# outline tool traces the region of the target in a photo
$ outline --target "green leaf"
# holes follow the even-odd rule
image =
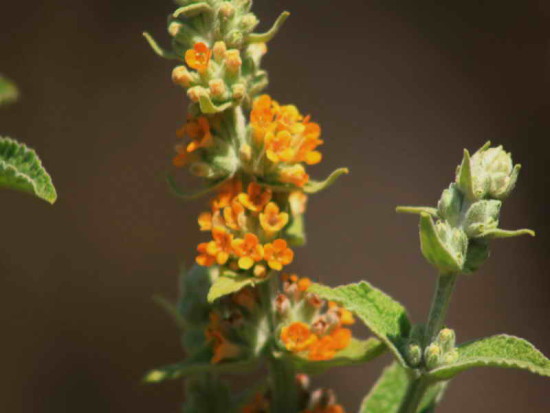
[[[272,26],[267,32],[259,34],[249,34],[248,39],[249,43],[264,43],[269,41],[273,39],[290,14],[289,12],[285,11],[279,16]]]
[[[233,102],[231,101],[218,105],[214,104],[211,99],[208,95],[202,95],[199,97],[199,101],[201,112],[205,114],[214,114],[222,112],[228,109],[233,106]]]
[[[306,356],[296,355],[290,356],[296,370],[308,374],[319,374],[330,368],[342,366],[350,366],[365,363],[377,357],[385,352],[386,346],[381,341],[376,338],[370,338],[366,340],[361,340],[353,339],[345,349],[339,352],[331,360],[315,361],[309,360]]]
[[[0,106],[5,104],[9,104],[14,102],[19,98],[19,93],[17,88],[14,83],[1,75],[0,76]]]
[[[404,307],[392,298],[363,280],[362,282],[339,287],[333,289],[319,284],[314,284],[307,290],[328,300],[335,301],[354,313],[363,321],[368,328],[384,342],[402,364],[407,365],[400,351],[405,337],[407,337],[411,326]]]
[[[504,334],[469,342],[458,347],[458,352],[459,356],[456,362],[437,368],[430,372],[430,376],[441,380],[445,380],[453,377],[463,371],[476,367],[490,367],[513,368],[526,370],[544,376],[550,376],[550,360],[547,358],[529,342],[520,338]]]
[[[291,246],[301,246],[305,245],[306,241],[306,236],[304,226],[304,215],[302,214],[291,216],[290,224],[284,229],[285,237]]]
[[[406,394],[410,381],[407,371],[397,363],[393,363],[383,371],[381,376],[363,401],[359,411],[361,413],[397,413]],[[427,413],[438,402],[445,387],[446,383],[438,383],[429,387],[424,396],[418,412]]]
[[[242,275],[228,277],[223,275],[222,275],[216,279],[209,290],[207,298],[208,302],[211,303],[220,298],[226,295],[238,292],[243,288],[247,286],[253,286],[266,280],[264,279],[259,279],[252,276]]]
[[[172,52],[173,51],[168,51],[159,46],[155,39],[147,32],[143,32],[142,34],[154,52],[159,56],[168,59],[179,59],[176,53]]]
[[[147,373],[143,380],[146,383],[157,383],[168,380],[178,379],[183,377],[206,373],[215,373],[217,374],[231,372],[240,372],[252,370],[259,362],[255,359],[251,360],[228,362],[218,363],[214,364],[210,362],[212,353],[210,348],[205,348],[203,351],[179,363],[174,364],[155,369]]]
[[[212,7],[204,2],[200,2],[202,3],[197,3],[185,6],[178,8],[173,14],[173,18],[177,18],[181,16],[188,17],[192,17],[202,13],[212,13],[213,11]]]
[[[399,206],[395,208],[397,213],[415,214],[420,215],[423,213],[428,214],[435,218],[439,217],[438,216],[438,212],[437,208],[427,207],[421,207],[403,206]]]
[[[464,153],[463,160],[459,168],[457,179],[457,183],[464,192],[467,198],[471,201],[475,200],[476,198],[471,168],[471,160],[469,152],[467,149],[464,149]]]
[[[34,150],[12,139],[0,137],[0,187],[4,187],[32,194],[52,204],[56,201],[57,195],[50,176],[44,168],[39,158]]]
[[[186,192],[181,189],[176,182],[173,176],[167,174],[166,179],[169,186],[173,194],[181,198],[188,200],[196,199],[206,195],[211,192],[219,188],[229,177],[220,178],[213,181],[207,186],[195,192]]]
[[[344,174],[349,174],[349,168],[339,168],[331,173],[324,181],[319,181],[311,180],[305,184],[303,189],[305,193],[311,194],[316,193],[325,189],[333,184],[337,179],[339,177]]]
[[[535,236],[535,232],[529,229],[507,230],[497,228],[495,229],[490,229],[483,232],[479,237],[482,238],[492,238],[490,239],[499,238],[507,238],[519,236],[524,235],[528,235],[533,237]]]

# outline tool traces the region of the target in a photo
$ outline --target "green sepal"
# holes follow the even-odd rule
[[[205,373],[214,373],[219,374],[229,372],[241,372],[250,371],[258,365],[258,359],[239,361],[231,361],[220,363],[211,363],[212,351],[210,347],[205,347],[202,351],[179,363],[176,363],[152,370],[145,375],[142,382],[149,383],[159,383],[164,381],[178,379],[187,376],[192,376]]]
[[[504,334],[477,340],[458,346],[458,359],[454,363],[442,366],[430,371],[429,376],[438,380],[446,380],[455,376],[459,373],[475,367],[491,367],[512,368],[526,370],[539,375],[550,377],[550,360],[547,358],[529,342],[520,338]]]
[[[34,195],[52,204],[57,200],[57,194],[50,176],[43,166],[41,161],[35,151],[27,146],[12,139],[0,137],[0,188],[4,187],[20,191]]]
[[[291,246],[301,246],[305,245],[306,241],[306,237],[304,219],[304,214],[299,214],[297,215],[291,216],[289,225],[284,229],[284,236],[285,238]]]
[[[0,106],[2,105],[9,104],[14,102],[18,99],[19,95],[18,89],[14,83],[8,79],[1,75],[0,76]]]
[[[464,154],[463,159],[458,171],[457,176],[457,183],[466,196],[470,201],[477,199],[475,191],[472,173],[471,166],[471,158],[468,150],[464,148]]]
[[[324,181],[317,181],[311,180],[304,185],[303,191],[308,194],[313,194],[323,190],[327,188],[333,184],[340,176],[349,173],[349,168],[339,168],[331,173]]]
[[[142,34],[154,52],[159,56],[163,58],[175,60],[180,58],[173,51],[169,51],[162,48],[151,35],[147,32],[143,32]]]
[[[222,112],[232,107],[234,103],[230,101],[231,102],[226,102],[220,105],[214,104],[211,99],[208,95],[202,94],[199,99],[200,109],[202,113],[207,114],[214,114]]]
[[[179,18],[180,16],[191,17],[195,16],[202,13],[213,13],[213,10],[211,6],[204,2],[192,4],[185,6],[181,7],[174,11],[172,16],[175,18]]]
[[[167,173],[166,178],[167,182],[173,194],[181,198],[188,200],[196,199],[206,195],[215,190],[219,188],[229,177],[228,176],[211,181],[208,186],[199,190],[195,192],[183,192],[176,182],[173,176]]]
[[[490,229],[483,232],[478,236],[481,238],[487,238],[491,239],[500,238],[509,238],[518,236],[527,235],[534,237],[536,235],[534,230],[529,229],[507,230],[497,228],[493,229]]]
[[[458,226],[462,217],[462,210],[464,197],[454,182],[448,188],[444,190],[437,205],[437,213],[440,218],[448,221],[451,226]]]
[[[483,233],[496,229],[498,227],[500,211],[502,204],[501,200],[495,200],[491,199],[489,200],[482,200],[472,203],[468,208],[465,214],[462,225],[466,234],[470,238],[474,238],[478,237]]]
[[[450,251],[448,247],[458,248],[462,249],[462,242],[458,240],[454,242],[455,231],[460,231],[451,227],[445,228],[442,230],[451,232],[447,237],[447,242],[443,240],[438,232],[431,216],[422,212],[420,219],[420,233],[421,249],[425,258],[443,274],[455,272],[461,272],[464,258],[462,251]],[[445,225],[445,222],[440,221],[440,225]],[[466,251],[464,247],[464,255]]]
[[[330,360],[314,361],[308,359],[307,355],[303,356],[297,354],[290,356],[292,362],[296,371],[310,375],[323,373],[329,368],[362,364],[372,360],[377,357],[383,354],[387,349],[386,345],[376,338],[373,337],[366,340],[353,339],[345,349],[336,353],[334,357]]]
[[[409,375],[406,369],[396,363],[395,363],[384,369],[382,374],[371,390],[364,399],[358,413],[398,413],[408,388],[410,381]],[[441,398],[447,384],[442,382],[431,385],[426,392],[418,409],[418,413],[427,413],[431,411]]]
[[[313,284],[307,291],[317,294],[322,298],[336,302],[357,315],[368,328],[387,345],[401,364],[406,366],[406,362],[401,352],[406,338],[409,334],[411,325],[404,307],[385,293],[366,282],[362,282],[338,287],[333,289],[320,284]]]
[[[239,275],[236,273],[231,273],[227,275],[223,274],[216,279],[210,288],[207,298],[208,302],[211,303],[220,298],[229,294],[235,293],[248,286],[254,286],[265,281],[267,277],[262,279],[247,275]]]
[[[470,274],[476,271],[488,258],[490,254],[489,249],[489,245],[488,241],[484,239],[477,238],[469,240],[467,252],[465,261],[462,269],[462,273],[466,274]]]
[[[411,214],[420,215],[424,213],[436,218],[438,217],[438,211],[436,208],[428,207],[423,207],[403,206],[400,206],[396,207],[396,212],[399,213]]]
[[[286,20],[290,16],[289,12],[285,11],[277,18],[273,25],[268,31],[264,33],[258,34],[253,33],[248,36],[248,43],[264,43],[269,41],[273,39],[280,29]]]

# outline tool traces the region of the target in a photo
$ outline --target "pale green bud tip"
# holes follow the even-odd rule
[[[411,367],[415,367],[419,366],[420,363],[422,358],[422,351],[419,345],[417,344],[412,343],[407,346],[406,357],[407,355],[407,360],[409,364]]]
[[[425,352],[424,357],[426,362],[426,366],[431,369],[436,367],[439,364],[441,355],[442,355],[442,350],[440,346],[434,343],[432,343],[425,350]]]
[[[220,5],[219,10],[219,12],[223,17],[228,18],[232,17],[235,13],[235,7],[229,2],[224,2]]]
[[[145,382],[152,383],[158,382],[163,380],[165,376],[164,372],[163,372],[159,370],[154,370],[150,372],[149,372],[144,379]]]
[[[456,338],[455,332],[451,329],[446,328],[444,329],[443,329],[439,332],[437,340],[441,347],[444,353],[452,350],[455,346]]]
[[[442,362],[444,364],[450,364],[454,363],[458,360],[459,356],[458,350],[454,349],[445,354],[443,357]]]

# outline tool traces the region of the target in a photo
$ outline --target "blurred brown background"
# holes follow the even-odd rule
[[[173,323],[149,299],[156,292],[175,298],[178,264],[193,259],[194,247],[201,238],[194,220],[204,202],[183,203],[169,195],[162,178],[172,154],[175,129],[183,122],[186,103],[183,92],[170,84],[171,62],[156,58],[140,36],[147,29],[165,42],[165,16],[175,7],[167,0],[56,0],[45,2],[13,2],[3,6],[0,18],[0,71],[17,81],[22,91],[22,102],[0,112],[0,133],[21,139],[37,149],[53,176],[61,198],[54,207],[14,192],[0,191],[2,214],[0,249],[0,366],[0,411],[14,413],[47,412],[177,412],[181,398],[180,383],[146,387],[138,383],[144,371],[182,357]],[[550,227],[548,217],[550,110],[550,4],[546,1],[277,1],[256,1],[256,10],[266,28],[281,10],[290,9],[294,14],[270,48],[265,64],[271,75],[270,91],[280,102],[293,102],[323,124],[325,162],[311,172],[319,178],[338,166],[350,166],[352,173],[329,190],[313,198],[308,218],[309,244],[298,252],[294,270],[331,285],[367,279],[407,305],[416,322],[425,318],[435,275],[419,253],[416,218],[394,214],[396,204],[433,204],[452,178],[464,147],[475,149],[488,139],[504,144],[524,167],[517,190],[504,206],[502,223],[506,228],[531,227],[538,231],[537,239],[522,238],[493,242],[492,258],[474,277],[461,280],[448,319],[463,341],[503,331],[527,338],[550,355],[549,309]],[[444,412],[550,412],[549,382],[523,372],[483,369],[462,374],[452,385],[440,410]],[[334,387],[350,412],[354,412],[365,392],[389,358],[368,365],[331,371],[315,383]]]

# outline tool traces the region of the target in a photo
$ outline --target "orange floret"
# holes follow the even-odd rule
[[[295,322],[282,328],[280,338],[287,350],[294,352],[300,352],[308,349],[318,341],[317,336],[312,333],[308,325],[302,322]]]
[[[305,292],[310,287],[312,283],[310,279],[305,277],[304,278],[300,278],[297,284],[298,284],[298,290],[302,292]]]
[[[210,125],[207,118],[203,116],[196,118],[189,117],[185,125],[177,131],[178,137],[182,138],[188,135],[192,141],[187,146],[186,150],[190,153],[195,151],[200,148],[211,146],[213,143],[213,137],[211,131]]]
[[[323,337],[314,345],[311,348],[308,357],[311,360],[330,360],[335,356],[337,352],[347,347],[351,340],[352,334],[349,329],[341,328],[337,328],[331,332],[331,334]]]
[[[208,66],[211,56],[212,52],[205,43],[201,42],[196,42],[193,49],[187,50],[185,54],[185,61],[189,67],[196,70],[202,74],[207,70]]]
[[[197,247],[197,252],[200,254],[196,257],[196,261],[199,265],[207,267],[212,266],[216,261],[216,257],[209,254],[207,249],[208,243],[200,243]]]
[[[211,202],[212,209],[215,211],[225,208],[227,206],[229,206],[233,198],[242,191],[242,182],[237,179],[232,179],[224,183],[219,190],[217,195]]]
[[[283,162],[289,162],[293,160],[295,156],[295,151],[293,147],[293,142],[291,134],[286,130],[275,132],[268,132],[265,136],[265,145],[266,155],[269,160],[274,163]]]
[[[270,96],[266,95],[262,95],[254,100],[250,118],[253,133],[255,141],[261,141],[266,133],[273,128],[274,124],[273,123],[276,113],[276,111],[273,106],[273,102]]]
[[[338,316],[341,325],[351,325],[355,323],[355,320],[352,312],[342,307],[341,307],[336,303],[332,301],[329,301],[328,305],[329,309],[330,310],[335,312]]]
[[[266,232],[270,233],[274,233],[279,231],[286,226],[289,220],[289,215],[285,212],[281,212],[277,204],[273,202],[269,202],[263,211],[259,216],[260,223],[262,227]]]
[[[305,168],[300,164],[296,164],[291,166],[287,166],[281,169],[280,174],[280,178],[281,182],[286,183],[290,183],[295,185],[299,187],[303,187],[309,180],[309,175],[305,172]]]
[[[257,212],[261,211],[265,206],[271,199],[272,195],[272,191],[267,188],[263,188],[258,184],[254,182],[248,184],[247,193],[242,193],[238,195],[239,202],[248,209],[252,211]]]
[[[212,213],[208,212],[203,212],[199,215],[198,219],[198,223],[200,228],[200,231],[211,231],[213,226],[212,225]]]
[[[275,270],[279,271],[286,265],[290,264],[293,260],[294,256],[294,252],[289,248],[286,240],[282,239],[277,239],[272,242],[274,243],[269,243],[264,246],[264,257],[267,262],[269,267]]]
[[[213,240],[208,243],[206,249],[207,253],[211,256],[216,257],[216,262],[220,265],[225,264],[229,258],[230,254],[232,253],[232,249],[233,235],[228,232],[224,228],[218,227],[214,227],[212,231]]]
[[[241,230],[245,216],[244,214],[245,210],[242,204],[238,200],[237,198],[234,198],[229,206],[226,206],[223,211],[223,215],[225,220],[225,224],[231,229],[236,230]]]
[[[239,267],[245,270],[249,269],[253,266],[255,262],[261,261],[263,258],[263,248],[260,244],[257,236],[251,233],[246,233],[243,239],[237,239],[233,240],[232,245],[234,251],[239,258],[238,263]]]

